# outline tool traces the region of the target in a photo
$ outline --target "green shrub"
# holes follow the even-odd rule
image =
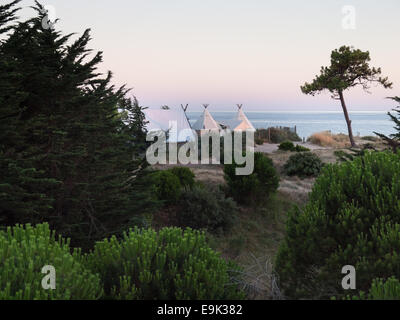
[[[278,147],[279,150],[286,151],[293,151],[295,150],[295,146],[294,146],[293,142],[289,141],[285,141],[281,143]]]
[[[373,280],[371,287],[368,294],[363,293],[365,292],[360,292],[360,294],[356,296],[348,296],[344,299],[349,300],[400,300],[400,284],[399,280],[394,277],[389,277],[386,281],[378,278]]]
[[[296,175],[302,177],[317,176],[320,172],[323,166],[322,162],[317,155],[310,152],[306,152],[304,153],[300,153],[292,155],[288,160],[284,166],[284,170],[287,175],[291,176]]]
[[[208,229],[206,230],[217,232],[229,230],[233,224],[237,215],[237,207],[235,202],[230,198],[225,198],[225,196],[220,190],[212,190],[202,187],[195,187],[191,190],[186,190],[182,192],[180,203],[180,209],[177,215],[178,220],[181,225],[197,229]]]
[[[257,129],[256,134],[255,136],[258,137],[262,138],[267,141],[271,143],[281,143],[285,141],[301,141],[301,139],[297,134],[297,133],[293,131],[288,128],[282,128],[270,127],[272,128],[264,129]]]
[[[156,171],[151,174],[152,183],[154,184],[155,191],[158,198],[160,200],[166,201],[168,203],[174,203],[178,200],[181,193],[182,186],[178,177],[169,170],[159,170],[161,171]]]
[[[287,234],[279,250],[276,261],[276,266],[281,282],[281,286],[289,297],[314,298],[329,298],[335,291],[339,297],[345,294],[340,285],[342,279],[341,268],[345,265],[353,265],[356,270],[357,289],[366,292],[374,278],[400,277],[400,195],[400,154],[393,154],[385,152],[372,152],[356,158],[351,162],[325,166],[317,180],[311,193],[309,203],[302,209],[296,209],[290,212],[287,223]]]
[[[227,191],[228,195],[233,197],[237,202],[245,204],[256,203],[268,199],[271,194],[277,190],[279,183],[279,178],[273,165],[272,160],[259,152],[254,153],[254,170],[252,174],[248,175],[236,175],[236,168],[242,166],[235,163],[224,165],[224,174],[227,185]]]
[[[229,285],[230,279],[228,264],[215,252],[207,245],[204,233],[188,229],[184,231],[179,228],[165,228],[159,231],[140,229],[135,228],[124,235],[120,241],[114,236],[96,244],[94,250],[87,257],[87,263],[94,272],[99,273],[104,285],[107,297],[117,299],[144,299],[148,300],[161,299],[173,300],[178,299],[232,299],[243,298],[243,294],[235,286]]]
[[[296,145],[296,146],[290,141],[284,141],[286,142],[282,142],[278,147],[279,150],[285,151],[302,152],[307,152],[311,150],[307,148],[300,145]]]
[[[8,227],[6,231],[0,231],[0,300],[9,300],[18,299],[31,300],[36,299],[40,300],[57,299],[67,300],[72,299],[96,299],[103,295],[99,277],[88,271],[81,262],[80,251],[75,249],[72,254],[69,245],[69,241],[55,235],[55,232],[50,231],[48,224],[41,224],[34,227],[28,224],[23,226]],[[40,272],[45,265],[50,265],[54,267],[56,272],[56,289],[42,289],[42,279],[47,275]]]
[[[192,188],[195,182],[195,176],[194,174],[189,168],[185,167],[175,167],[169,170],[169,171],[176,176],[177,176],[180,182],[181,186],[185,187]]]
[[[294,151],[299,152],[306,152],[310,151],[310,149],[300,145],[296,145],[295,149],[294,150]]]

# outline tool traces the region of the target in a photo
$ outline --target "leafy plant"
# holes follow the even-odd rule
[[[187,190],[183,191],[180,200],[180,208],[177,215],[179,223],[183,226],[199,229],[206,229],[215,232],[226,231],[230,229],[234,222],[237,216],[237,207],[235,202],[230,198],[225,198],[225,196],[220,190],[210,190],[209,188],[196,186],[191,190]]]
[[[295,147],[293,143],[294,142],[288,141],[284,141],[286,142],[282,142],[278,147],[279,150],[288,151],[294,151]]]
[[[92,270],[100,275],[104,285],[106,297],[116,299],[144,299],[148,300],[161,299],[165,300],[226,299],[240,299],[245,297],[237,286],[230,284],[230,266],[214,251],[207,245],[204,233],[189,229],[183,230],[179,228],[165,228],[157,232],[150,229],[140,229],[136,228],[124,234],[121,240],[113,237],[97,243],[94,249],[87,257],[87,264]]]
[[[388,113],[388,114],[391,119],[395,124],[395,125],[394,129],[398,132],[389,136],[389,137],[385,135],[379,133],[373,132],[380,137],[392,148],[393,152],[395,152],[396,153],[399,148],[400,150],[400,106],[398,106],[397,109],[392,109],[397,113],[397,117],[389,112]],[[392,99],[397,102],[400,103],[400,97],[393,97],[390,99]]]
[[[279,177],[273,165],[272,160],[259,152],[254,153],[254,170],[252,174],[248,175],[236,175],[236,169],[239,165],[235,163],[224,165],[224,174],[227,185],[227,193],[234,198],[237,202],[247,204],[259,202],[267,199],[271,194],[277,190],[279,183]]]
[[[304,177],[317,176],[320,172],[323,166],[322,162],[318,156],[310,152],[303,152],[305,153],[300,153],[292,155],[288,160],[284,166],[284,170],[287,175],[291,176],[296,175],[300,177]]]
[[[296,145],[296,146],[290,141],[284,141],[286,142],[282,142],[278,147],[279,150],[287,151],[300,152],[306,152],[311,150],[307,148],[300,145]]]
[[[6,231],[0,231],[0,300],[14,300],[39,300],[99,299],[103,293],[99,277],[88,270],[82,262],[80,250],[74,250],[72,254],[69,245],[69,241],[61,237],[56,237],[55,232],[50,231],[48,224],[39,224],[34,227],[28,224],[23,226],[8,227]],[[41,271],[46,264],[55,267],[55,282],[56,288],[45,290],[42,286],[42,279],[46,276]]]
[[[169,170],[172,174],[173,174],[178,177],[179,180],[181,185],[184,187],[192,188],[194,186],[195,182],[195,176],[193,172],[189,168],[185,167],[175,167]]]
[[[310,200],[303,209],[296,208],[290,212],[287,223],[287,234],[279,250],[276,260],[276,267],[279,273],[281,284],[288,297],[314,298],[328,298],[333,295],[340,297],[347,293],[340,286],[342,275],[340,271],[344,265],[353,265],[357,272],[357,289],[366,292],[374,278],[400,277],[400,260],[397,253],[400,249],[400,155],[386,152],[367,152],[363,157],[356,157],[353,161],[340,164],[326,165],[317,179],[310,196]]]
[[[167,201],[165,202],[169,203],[173,203],[177,202],[181,193],[182,186],[178,177],[169,170],[159,170],[161,171],[156,171],[151,174],[151,179],[155,189],[156,194],[159,200]]]

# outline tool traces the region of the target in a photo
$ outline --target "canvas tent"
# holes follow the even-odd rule
[[[234,131],[240,131],[238,130],[247,131],[256,131],[255,129],[244,113],[242,109],[242,105],[238,103],[237,108],[238,106],[238,112],[235,118],[223,122],[223,124],[229,128]]]
[[[214,119],[207,109],[208,105],[203,105],[204,109],[203,113],[200,117],[194,124],[192,127],[195,130],[201,131],[214,130],[221,130],[220,126]]]
[[[145,115],[146,121],[148,121],[145,128],[149,131],[157,131],[161,130],[164,132],[169,132],[168,139],[169,142],[180,142],[195,141],[195,135],[185,114],[184,110],[180,109],[144,109],[143,111]],[[176,134],[172,134],[172,130],[175,123],[176,123]]]

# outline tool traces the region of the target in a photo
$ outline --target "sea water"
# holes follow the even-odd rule
[[[307,138],[314,133],[329,130],[333,133],[341,133],[348,134],[346,123],[342,112],[322,112],[320,113],[312,112],[244,112],[255,128],[282,127],[296,127],[298,135],[302,138]],[[352,124],[353,134],[363,136],[374,135],[373,131],[387,135],[395,132],[394,128],[394,124],[390,119],[386,112],[354,112],[349,114]],[[221,121],[231,119],[236,116],[236,112],[210,112],[216,121]],[[186,112],[191,124],[194,124],[201,114],[201,112]]]

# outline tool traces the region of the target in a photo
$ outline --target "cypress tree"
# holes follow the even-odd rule
[[[14,101],[13,110],[19,110],[14,131],[19,133],[11,143],[25,163],[29,164],[38,176],[43,190],[40,195],[42,209],[34,211],[34,215],[19,214],[16,221],[9,219],[14,213],[12,207],[8,207],[4,223],[17,222],[21,223],[47,221],[60,232],[67,236],[71,236],[74,243],[84,247],[94,241],[114,233],[118,233],[132,226],[145,224],[145,216],[156,204],[151,194],[151,186],[147,182],[143,155],[145,146],[144,115],[136,99],[126,99],[129,90],[124,87],[116,88],[111,82],[113,73],[109,72],[104,76],[98,73],[97,68],[102,61],[102,52],[92,55],[88,45],[90,38],[90,30],[86,30],[78,39],[71,43],[71,34],[65,35],[55,29],[41,27],[46,14],[42,5],[36,2],[36,17],[17,24],[2,45],[2,52],[13,64],[7,66],[12,69],[0,73],[3,81],[15,84],[8,92]],[[9,183],[20,188],[21,183],[11,174]],[[2,108],[6,104],[3,97]]]
[[[396,153],[399,148],[400,150],[400,106],[398,106],[397,109],[393,109],[393,111],[397,113],[397,117],[396,115],[389,112],[388,113],[388,114],[390,118],[394,123],[395,125],[394,129],[398,132],[387,136],[381,133],[373,132],[377,135],[383,139],[392,149],[395,153]],[[400,103],[400,97],[392,97],[389,99],[391,99],[399,103]]]

